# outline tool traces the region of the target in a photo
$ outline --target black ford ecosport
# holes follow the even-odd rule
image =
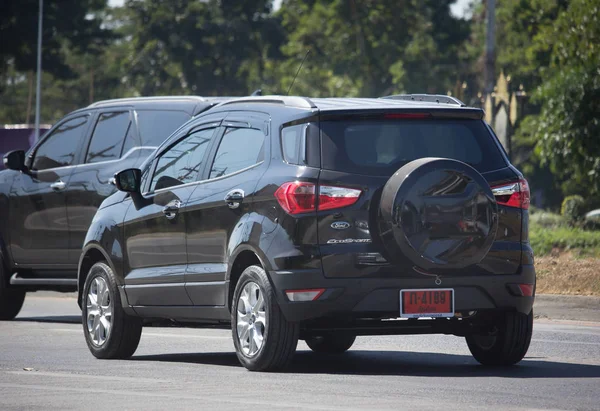
[[[316,352],[337,353],[350,349],[357,335],[445,333],[465,337],[474,358],[486,365],[517,364],[526,354],[532,334],[535,285],[533,253],[528,241],[529,188],[521,173],[512,166],[490,127],[482,120],[483,112],[446,96],[406,95],[375,99],[315,99],[275,96],[251,97],[226,102],[192,120],[172,135],[140,169],[125,169],[115,176],[120,192],[108,198],[97,213],[88,232],[79,265],[79,301],[83,311],[83,330],[90,350],[97,358],[127,358],[136,351],[144,320],[164,319],[230,327],[239,361],[250,370],[282,369],[291,359],[301,338]]]

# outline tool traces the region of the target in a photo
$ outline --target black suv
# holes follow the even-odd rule
[[[97,358],[127,358],[136,351],[144,320],[165,319],[231,328],[238,359],[249,370],[282,369],[291,359],[300,338],[314,351],[337,354],[350,348],[357,335],[446,333],[465,337],[474,358],[486,365],[507,365],[519,362],[525,355],[532,335],[535,280],[532,250],[528,242],[529,188],[521,173],[512,166],[490,127],[482,119],[484,113],[445,96],[405,95],[376,99],[315,99],[275,96],[237,99],[223,103],[184,125],[139,169],[123,170],[114,177],[120,192],[105,200],[88,231],[79,266],[79,301],[83,311],[83,328],[88,347]]]
[[[103,200],[116,191],[111,181],[115,172],[126,168],[137,167],[177,128],[194,116],[224,100],[182,96],[121,99],[99,102],[71,113],[59,121],[26,155],[23,151],[13,151],[4,156],[4,163],[8,170],[0,171],[0,320],[13,319],[20,311],[27,291],[41,290],[76,291],[78,262],[85,236],[93,217]]]

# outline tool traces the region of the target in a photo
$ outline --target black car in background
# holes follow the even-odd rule
[[[219,103],[222,99],[183,96],[179,97],[154,97],[121,99],[98,102],[69,114],[59,121],[26,154],[22,151],[14,151],[3,157],[6,170],[0,171],[0,319],[11,319],[18,314],[27,291],[46,290],[75,291],[77,286],[77,265],[86,233],[94,215],[102,201],[116,191],[112,178],[116,172],[125,168],[137,167],[174,131],[190,119]]]
[[[487,365],[513,365],[527,353],[532,333],[535,278],[532,250],[528,241],[529,188],[521,173],[512,166],[490,127],[482,120],[483,112],[446,96],[408,95],[382,99],[311,99],[300,97],[267,96],[230,100],[183,125],[141,167],[121,171],[115,178],[120,191],[104,201],[88,231],[80,261],[78,281],[84,335],[90,351],[98,358],[127,358],[136,351],[144,320],[164,319],[230,328],[239,361],[250,370],[277,370],[288,365],[301,338],[316,352],[340,353],[350,348],[358,335],[446,333],[464,337],[476,360]]]

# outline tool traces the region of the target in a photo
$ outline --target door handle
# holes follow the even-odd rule
[[[181,202],[178,200],[174,200],[170,202],[163,208],[163,210],[162,211],[166,218],[170,220],[174,219],[176,217],[181,206]]]
[[[56,181],[56,182],[51,184],[50,186],[53,190],[58,191],[64,190],[66,187],[66,183],[60,180]]]
[[[237,209],[243,201],[244,197],[244,191],[241,189],[235,189],[226,194],[225,199],[224,199],[230,209]]]

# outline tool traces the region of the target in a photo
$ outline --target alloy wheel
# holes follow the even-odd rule
[[[265,301],[263,292],[257,283],[253,282],[248,282],[244,287],[238,300],[237,307],[237,335],[239,340],[239,344],[243,352],[247,356],[254,356],[259,352],[263,345],[267,322],[265,307]]]
[[[112,326],[112,311],[113,313],[112,301],[107,283],[102,277],[95,277],[90,285],[86,301],[87,327],[89,337],[92,343],[97,346],[102,346],[109,337]]]

